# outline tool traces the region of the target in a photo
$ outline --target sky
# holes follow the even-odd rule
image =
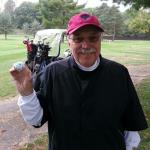
[[[94,7],[100,6],[103,2],[100,0],[78,0],[78,5],[79,4],[82,4],[87,3],[86,5],[87,9],[89,7],[95,8]],[[14,0],[14,1],[17,7],[18,6],[24,1],[33,2],[37,2],[40,0]],[[8,1],[6,0],[0,0],[0,12],[2,10],[5,3],[6,2]],[[129,7],[125,7],[122,5],[120,5],[119,10],[123,12],[124,11]],[[108,6],[112,6],[113,5],[112,0],[107,0],[107,4]],[[73,0],[76,1],[77,1],[77,0]]]

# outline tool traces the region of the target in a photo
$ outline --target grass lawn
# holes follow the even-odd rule
[[[147,79],[146,79],[142,82],[136,86],[137,92],[140,98],[141,102],[142,105],[145,113],[146,117],[149,127],[150,127],[150,77]],[[142,140],[142,141],[139,148],[137,149],[140,150],[150,150],[150,128],[146,129],[148,130],[142,131],[140,132]]]
[[[13,82],[9,74],[9,70],[12,64],[17,61],[21,60],[25,61],[26,59],[26,49],[24,44],[23,43],[24,36],[16,35],[8,35],[8,40],[4,40],[4,36],[0,35],[0,69],[1,67],[0,74],[0,100],[4,99],[11,96],[15,96],[16,94],[16,90],[14,86]],[[150,42],[148,41],[120,41],[108,42],[104,41],[103,43],[102,41],[102,48],[101,52],[103,56],[113,60],[115,60],[123,64],[130,64],[135,65],[146,64],[150,64]],[[62,45],[62,49],[61,53],[63,56],[63,51],[67,48],[66,44]]]
[[[116,40],[118,41],[110,42],[103,42],[102,45],[102,51],[101,49],[103,56],[104,56],[111,59],[119,62],[123,64],[130,64],[135,65],[146,64],[150,64],[150,41],[131,41],[125,40],[127,41]]]
[[[24,37],[22,34],[22,36],[12,35],[8,35],[8,40],[4,40],[4,35],[0,35],[0,68],[0,99],[3,99],[11,96],[15,96],[16,94],[16,90],[14,85],[12,79],[9,74],[9,70],[14,62],[19,61],[25,61],[26,59],[26,51],[25,46],[22,41],[23,41]]]

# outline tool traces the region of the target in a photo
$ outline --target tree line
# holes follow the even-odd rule
[[[5,38],[7,38],[7,34],[14,32],[17,29],[22,30],[26,34],[32,34],[34,35],[36,31],[40,29],[55,28],[66,28],[67,23],[70,17],[74,14],[81,11],[86,11],[98,16],[101,21],[101,23],[105,30],[105,34],[114,38],[117,37],[150,37],[150,11],[147,9],[143,9],[149,7],[149,2],[146,6],[141,4],[140,5],[133,3],[133,7],[128,10],[124,12],[119,11],[118,7],[114,6],[110,7],[105,3],[98,7],[94,8],[85,8],[85,4],[79,5],[72,0],[39,0],[39,3],[23,2],[20,6],[16,7],[14,0],[8,0],[4,6],[4,10],[0,14],[0,34],[5,34]],[[119,3],[124,0],[114,0],[114,1]],[[127,4],[126,0],[123,2]],[[128,1],[129,3],[132,1]]]

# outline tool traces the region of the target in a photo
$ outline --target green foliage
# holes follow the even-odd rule
[[[32,34],[34,36],[37,31],[43,28],[43,26],[36,20],[34,20],[31,25],[30,29],[30,33],[28,34]]]
[[[0,33],[1,33],[5,34],[5,38],[7,38],[7,33],[10,33],[10,29],[14,29],[15,27],[19,29],[23,29],[25,33],[30,33],[34,35],[37,30],[44,28],[66,28],[68,20],[70,19],[70,17],[76,13],[83,11],[87,11],[93,14],[98,16],[105,30],[105,33],[108,34],[113,35],[113,37],[118,36],[122,36],[120,37],[127,36],[131,37],[135,36],[139,37],[141,36],[150,37],[150,13],[142,10],[138,11],[134,9],[131,9],[123,13],[120,12],[117,7],[114,6],[110,7],[105,4],[105,3],[99,7],[95,8],[90,8],[86,9],[84,8],[85,4],[81,5],[77,5],[77,1],[75,2],[72,0],[40,0],[38,4],[27,2],[23,2],[19,7],[15,8],[15,5],[14,0],[8,0],[5,4],[4,12],[0,14]],[[4,20],[7,20],[7,26],[6,24]]]
[[[106,6],[108,5],[104,3],[104,4],[99,7],[94,8],[96,9],[89,8],[85,10],[87,11],[97,16],[98,16],[101,21],[101,23],[104,28],[106,34],[109,34],[119,36],[130,36],[128,37],[137,36],[145,36],[150,37],[150,12],[144,10],[140,10],[138,11],[132,8],[123,13],[120,12],[117,7],[113,6],[113,7]]]
[[[88,10],[93,13],[92,14],[96,15],[101,21],[101,23],[104,28],[106,34],[116,34],[118,35],[122,33],[123,21],[123,17],[121,13],[118,9],[118,8],[114,6],[110,7],[106,5],[108,4],[103,3],[105,4],[103,4],[99,7],[94,8],[96,9],[92,9]]]
[[[124,23],[126,27],[125,34],[130,36],[135,35],[148,35],[146,36],[150,35],[150,13],[143,10],[140,10],[138,11],[134,9],[130,9],[124,13]]]
[[[5,3],[4,8],[4,12],[10,14],[12,14],[14,12],[15,6],[15,2],[13,0],[9,0]]]
[[[66,26],[67,22],[72,15],[80,10],[85,6],[77,6],[77,3],[73,2],[73,0],[40,0],[39,2],[39,6],[41,11],[43,24],[44,24],[45,28],[66,28]]]
[[[24,23],[22,27],[23,30],[25,34],[28,34],[30,30],[30,25],[28,23]]]
[[[5,3],[4,10],[3,12],[9,16],[11,20],[11,24],[15,23],[14,22],[14,16],[15,4],[14,0],[9,0]]]
[[[33,20],[32,24],[24,23],[22,27],[22,28],[25,34],[32,34],[34,36],[37,31],[43,28],[43,27],[37,20]]]
[[[0,33],[5,35],[5,39],[7,39],[7,34],[12,31],[13,27],[13,25],[11,21],[11,18],[9,14],[1,13],[0,16]]]
[[[24,23],[28,23],[29,25],[30,27],[32,23],[32,22],[37,19],[38,20],[37,16],[39,15],[39,10],[37,9],[37,5],[33,3],[27,2],[23,2],[20,6],[16,8],[14,13],[14,17],[16,24],[17,28],[20,28],[21,29]]]
[[[138,11],[136,16],[131,20],[130,21],[128,25],[129,29],[133,31],[134,33],[139,34],[137,33],[142,34],[146,34],[144,33],[150,34],[150,13],[148,13],[144,11],[140,10],[141,11]]]

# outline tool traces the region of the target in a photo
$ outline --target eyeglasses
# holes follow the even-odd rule
[[[96,42],[100,40],[101,34],[97,34],[99,35],[92,35],[85,38],[84,37],[76,36],[71,36],[71,35],[67,37],[72,40],[73,40],[74,43],[80,43],[84,41],[86,38],[88,41],[88,42],[92,43]]]

